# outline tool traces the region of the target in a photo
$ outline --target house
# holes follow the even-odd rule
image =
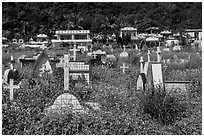
[[[55,37],[57,38],[53,40],[52,39],[53,46],[56,46],[60,44],[58,43],[76,43],[76,45],[84,46],[88,46],[87,45],[92,43],[92,39],[89,37],[90,33],[90,30],[59,30],[54,33],[56,33]]]
[[[120,33],[121,38],[123,35],[127,35],[131,36],[131,40],[137,39],[136,38],[138,33],[137,32],[137,28],[129,27],[123,27],[125,28],[121,28]]]

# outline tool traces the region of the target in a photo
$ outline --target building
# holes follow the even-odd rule
[[[190,35],[194,40],[202,40],[202,29],[188,29],[184,32]]]
[[[121,38],[123,35],[130,35],[131,36],[131,40],[135,39],[136,38],[138,33],[137,32],[137,28],[129,27],[123,27],[125,28],[121,28],[120,34]]]
[[[57,43],[76,43],[76,45],[81,45],[79,46],[90,44],[92,43],[92,39],[89,37],[90,33],[90,31],[88,30],[61,30],[54,32],[56,33],[55,38],[56,36],[56,40],[52,40],[52,44],[53,42],[54,46],[59,44]]]

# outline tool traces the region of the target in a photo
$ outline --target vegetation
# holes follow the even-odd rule
[[[76,29],[88,29],[92,31],[90,32],[97,33],[112,34],[114,31],[117,36],[119,30],[121,27],[130,26],[138,28],[138,31],[141,32],[150,27],[158,27],[162,30],[165,29],[169,29],[173,30],[177,32],[182,31],[187,28],[202,28],[202,2],[150,2],[139,2],[132,3],[134,2],[88,2],[84,3],[80,2],[51,2],[47,3],[41,2],[38,3],[34,2],[2,2],[2,22],[3,36],[10,39],[22,37],[27,40],[31,37],[33,37],[40,33],[46,34],[52,37],[54,36],[55,30]]]
[[[146,134],[151,135],[160,134],[164,135],[175,134],[186,135],[201,134],[202,130],[202,83],[201,66],[194,64],[195,66],[190,69],[185,68],[181,69],[177,68],[167,69],[165,74],[169,76],[164,78],[167,80],[178,80],[191,81],[189,91],[187,95],[179,95],[175,96],[167,93],[160,89],[154,91],[150,90],[146,92],[136,91],[136,81],[139,74],[139,63],[134,64],[134,62],[129,68],[125,75],[122,72],[119,63],[115,68],[111,68],[96,66],[93,69],[93,77],[92,88],[83,88],[85,87],[71,88],[71,92],[75,92],[80,97],[82,101],[92,101],[97,102],[102,106],[100,112],[96,111],[91,111],[83,115],[74,115],[68,112],[68,113],[60,115],[47,115],[44,113],[44,109],[52,104],[57,94],[63,90],[63,72],[59,70],[54,70],[54,76],[47,79],[48,84],[45,84],[44,79],[39,79],[39,84],[32,89],[28,86],[17,90],[14,93],[15,102],[9,102],[9,92],[3,88],[2,95],[2,134],[15,134],[23,135],[21,134],[31,135],[36,134],[40,135],[45,134],[84,134],[88,135],[97,134],[103,135],[104,134],[136,135],[137,134],[142,135]],[[30,78],[31,68],[24,69],[20,69],[20,73],[23,78]],[[139,58],[133,53],[133,58]],[[116,49],[115,51],[121,52],[122,50]],[[189,61],[193,61],[194,57]]]

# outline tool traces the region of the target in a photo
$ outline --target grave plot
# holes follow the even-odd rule
[[[166,69],[167,66],[162,66],[161,61],[160,53],[161,53],[160,49],[158,47],[157,52],[157,62],[150,61],[150,52],[148,49],[148,61],[144,63],[143,57],[140,58],[140,75],[138,76],[137,85],[137,90],[144,90],[147,88],[156,88],[157,86],[160,88],[166,88],[164,89],[168,92],[166,93],[175,92],[180,93],[185,95],[189,88],[189,81],[164,81],[164,78],[162,68],[163,67]]]

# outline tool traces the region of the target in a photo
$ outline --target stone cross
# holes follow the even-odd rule
[[[164,67],[165,70],[165,72],[168,66],[166,63],[166,60],[165,63],[163,67]]]
[[[125,66],[125,63],[123,63],[123,66],[119,67],[123,69],[123,74],[125,74],[125,69],[129,67]]]
[[[140,58],[140,73],[143,73],[143,65],[144,61],[142,55]]]
[[[95,60],[97,56],[97,54],[96,53],[92,53],[94,54],[92,55]]]
[[[64,54],[64,58],[63,61],[57,64],[56,63],[56,67],[63,67],[64,69],[64,90],[69,90],[69,54]]]
[[[157,62],[160,62],[161,61],[160,54],[161,52],[160,47],[157,47]]]
[[[150,54],[151,54],[149,49],[147,54],[148,56],[148,62],[150,62]]]
[[[18,89],[21,87],[18,85],[14,85],[14,80],[12,77],[9,82],[9,85],[4,86],[4,88],[9,89],[10,93],[10,99],[12,102],[13,98],[13,93],[14,89]],[[14,69],[14,63],[13,56],[11,56],[11,65],[10,68],[12,72]]]
[[[79,51],[80,51],[80,50],[76,48],[76,44],[75,44],[73,49],[70,49],[70,51],[73,51],[74,55],[73,53],[74,61],[76,61],[76,52]]]

